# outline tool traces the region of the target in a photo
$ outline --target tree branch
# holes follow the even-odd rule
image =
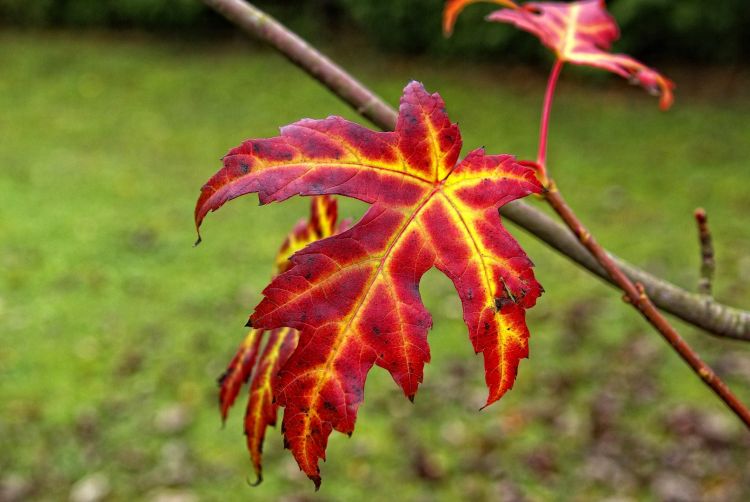
[[[241,0],[201,0],[207,5],[248,33],[266,42],[299,67],[324,85],[361,115],[382,129],[389,130],[395,127],[397,112],[355,78],[274,19],[255,7]],[[750,341],[750,312],[733,308],[719,303],[708,297],[688,292],[668,282],[654,276],[608,253],[631,280],[643,284],[646,292],[656,306],[680,318],[717,336]],[[573,234],[540,211],[523,202],[516,201],[501,208],[501,214],[570,259],[611,283],[615,284],[606,272],[593,257],[577,240]]]

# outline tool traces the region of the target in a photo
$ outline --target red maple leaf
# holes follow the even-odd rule
[[[219,400],[222,419],[226,420],[229,409],[233,404],[242,386],[252,377],[249,389],[249,397],[244,420],[244,428],[247,445],[257,477],[256,484],[262,482],[262,449],[267,428],[276,424],[278,405],[273,397],[272,382],[281,367],[285,364],[298,342],[298,331],[288,328],[279,328],[268,332],[265,347],[258,360],[261,342],[267,332],[261,329],[251,329],[224,373],[219,379],[220,388]],[[310,218],[300,220],[286,239],[277,254],[275,270],[276,274],[283,272],[291,267],[290,256],[310,243],[332,235],[347,228],[348,222],[337,225],[337,201],[331,196],[319,196],[312,199]]]
[[[430,358],[426,335],[433,321],[421,302],[418,283],[425,272],[435,266],[452,280],[462,302],[464,319],[475,351],[483,353],[489,405],[512,387],[520,360],[528,356],[528,334],[524,310],[534,305],[542,289],[533,276],[531,261],[502,225],[497,210],[507,202],[543,190],[533,172],[507,155],[486,155],[482,149],[473,151],[457,163],[462,143],[458,127],[450,122],[440,95],[427,93],[420,83],[411,82],[403,93],[395,132],[375,132],[336,116],[323,120],[303,120],[283,128],[279,137],[247,141],[224,157],[224,167],[203,186],[195,214],[198,227],[206,213],[243,194],[257,192],[261,203],[284,200],[294,195],[340,194],[372,204],[362,219],[347,231],[313,243],[291,257],[292,267],[272,280],[250,320],[257,329],[294,328],[300,332],[299,344],[273,383],[273,394],[284,409],[283,427],[285,440],[301,468],[319,486],[319,459],[324,459],[328,438],[333,429],[351,435],[359,405],[363,402],[365,377],[374,364],[387,369],[408,398],[413,398],[423,377],[423,366]]]
[[[618,25],[606,9],[605,0],[583,0],[569,3],[559,2],[529,2],[519,6],[504,0],[494,0],[494,3],[501,3],[511,8],[498,10],[487,17],[489,21],[509,23],[538,37],[543,44],[552,50],[560,61],[600,68],[629,79],[656,95],[661,95],[660,106],[663,110],[669,109],[673,101],[674,83],[654,70],[627,55],[610,53],[612,45],[620,36]],[[470,4],[481,0],[448,0],[445,5],[444,14],[444,31],[449,35],[459,11]]]

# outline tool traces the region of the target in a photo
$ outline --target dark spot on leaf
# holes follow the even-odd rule
[[[501,297],[499,298],[495,298],[495,308],[498,312],[500,311],[505,307],[511,304],[512,304],[516,303],[511,298],[505,297]]]

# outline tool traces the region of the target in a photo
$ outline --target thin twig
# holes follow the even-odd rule
[[[241,0],[202,0],[205,4],[214,9],[246,32],[266,42],[311,76],[323,84],[360,114],[382,129],[390,130],[395,127],[397,112],[350,75],[267,14]],[[750,312],[715,302],[706,302],[705,298],[682,289],[662,279],[655,277],[615,256],[611,255],[632,280],[643,283],[650,297],[658,307],[716,336],[750,341]],[[613,284],[612,280],[585,248],[581,246],[568,230],[553,221],[542,212],[523,202],[518,201],[505,205],[501,210],[502,215],[575,262]]]
[[[562,63],[559,59],[551,71],[542,113],[542,122],[538,162],[541,173],[544,173],[548,189],[545,194],[545,198],[558,215],[607,272],[612,279],[625,293],[629,301],[647,320],[715,394],[719,396],[730,409],[750,428],[750,411],[731,391],[721,379],[699,356],[687,343],[656,308],[647,295],[643,284],[637,284],[630,280],[578,218],[557,188],[545,164],[548,128],[554,92],[562,67]]]
[[[715,268],[715,258],[711,235],[706,211],[702,208],[695,209],[694,216],[697,224],[701,253],[701,263],[700,276],[698,284],[698,292],[702,295],[710,297],[712,293],[712,284]]]

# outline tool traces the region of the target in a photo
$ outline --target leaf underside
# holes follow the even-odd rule
[[[461,298],[464,318],[474,350],[484,356],[485,380],[489,390],[486,405],[493,403],[512,387],[520,360],[528,356],[528,335],[524,310],[533,306],[541,292],[527,256],[502,225],[496,209],[508,202],[542,189],[533,172],[507,155],[488,155],[477,149],[458,162],[462,142],[458,127],[449,121],[441,96],[427,93],[420,83],[413,82],[404,89],[395,132],[375,132],[336,116],[321,120],[303,120],[283,128],[279,137],[246,141],[224,157],[224,166],[203,188],[196,207],[196,223],[229,200],[254,191],[262,203],[282,201],[294,195],[340,194],[372,204],[362,219],[351,228],[311,244],[292,256],[290,268],[272,280],[250,320],[255,329],[293,328],[299,332],[298,345],[271,383],[276,402],[285,408],[282,426],[286,443],[303,471],[320,486],[319,460],[323,458],[331,430],[352,434],[367,374],[374,364],[386,369],[408,397],[413,399],[422,380],[424,364],[431,360],[426,338],[433,321],[421,301],[418,283],[425,272],[435,266],[451,279]]]
[[[511,8],[498,10],[487,17],[489,21],[511,24],[538,37],[542,43],[554,52],[560,61],[581,65],[596,67],[619,75],[643,87],[652,94],[661,95],[660,106],[663,110],[669,109],[673,101],[674,83],[654,70],[627,55],[610,53],[612,45],[619,37],[619,28],[614,19],[609,13],[603,0],[582,0],[568,3],[558,2],[527,2],[520,6],[506,5],[513,2],[489,0],[493,3],[501,3]],[[480,0],[447,0],[444,10],[444,30],[449,34],[460,10],[470,3],[475,3]]]

